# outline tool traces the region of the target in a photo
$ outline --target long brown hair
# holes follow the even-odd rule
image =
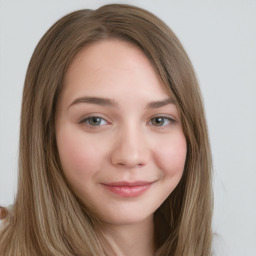
[[[8,256],[21,255],[31,256],[38,255],[70,256],[77,255],[109,255],[109,249],[101,234],[97,218],[88,212],[69,187],[64,177],[58,155],[55,137],[55,114],[57,101],[62,89],[64,75],[73,57],[85,46],[96,41],[112,38],[128,41],[138,46],[150,60],[156,71],[160,76],[174,99],[182,120],[183,129],[187,142],[187,156],[183,176],[177,187],[155,213],[155,237],[157,248],[156,255],[188,256],[207,256],[211,254],[212,233],[211,228],[212,208],[211,165],[211,155],[203,106],[197,80],[191,63],[181,44],[173,32],[159,19],[152,14],[142,9],[127,5],[112,4],[104,6],[96,10],[80,10],[65,16],[52,26],[39,42],[33,54],[28,68],[24,86],[21,118],[19,160],[19,176],[17,196],[12,210],[6,219],[0,234],[0,255]]]

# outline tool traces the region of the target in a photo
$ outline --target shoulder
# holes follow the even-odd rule
[[[8,215],[12,212],[12,205],[11,205],[7,207],[0,206],[0,229],[1,227],[4,222],[4,221]]]
[[[7,215],[8,211],[9,210],[5,207],[0,206],[0,220],[4,219]]]

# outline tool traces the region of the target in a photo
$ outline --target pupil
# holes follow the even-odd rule
[[[92,117],[90,120],[90,124],[95,125],[96,125],[100,124],[100,120],[102,120],[98,117]]]
[[[157,119],[156,117],[154,123],[157,125],[162,125],[163,123],[163,118],[159,117]]]

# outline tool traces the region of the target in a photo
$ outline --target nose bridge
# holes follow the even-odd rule
[[[113,151],[111,156],[113,164],[121,166],[125,166],[129,168],[139,167],[144,165],[148,162],[149,158],[149,150],[145,134],[142,128],[132,124],[129,124],[120,129],[115,140]]]

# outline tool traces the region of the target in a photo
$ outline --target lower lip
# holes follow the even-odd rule
[[[107,189],[113,193],[122,197],[137,197],[141,195],[145,192],[151,187],[152,183],[148,184],[135,186],[125,186],[127,185],[122,186],[118,186],[104,185]]]

